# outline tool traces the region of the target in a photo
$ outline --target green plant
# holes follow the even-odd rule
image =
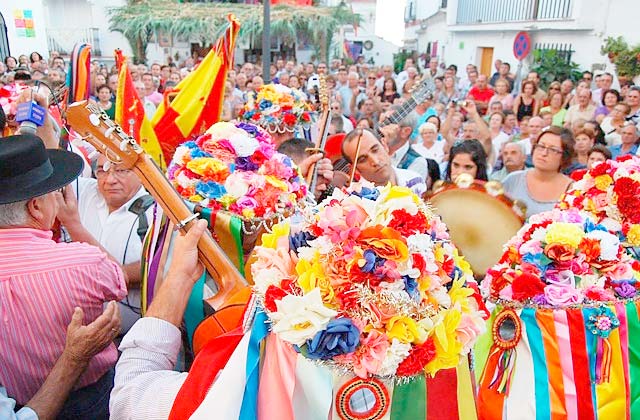
[[[575,82],[581,78],[581,73],[578,64],[571,61],[563,54],[557,50],[539,49],[533,50],[533,65],[531,70],[537,72],[541,79],[540,84],[543,89],[546,89],[551,82],[556,81],[562,81],[566,79],[570,79]]]
[[[604,43],[601,47],[601,54],[608,56],[611,62],[615,64],[618,75],[625,77],[633,77],[640,74],[640,44],[632,47],[628,45],[626,41],[620,36],[616,38],[610,37],[606,38]]]
[[[393,55],[394,66],[394,70],[396,74],[397,74],[404,70],[405,62],[407,58],[414,58],[416,52],[412,51],[408,51],[404,49]]]

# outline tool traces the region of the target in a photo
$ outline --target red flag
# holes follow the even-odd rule
[[[164,100],[159,106],[152,120],[152,124],[167,162],[171,160],[176,147],[190,137],[201,134],[212,125],[219,121],[222,111],[227,70],[233,66],[233,57],[237,35],[240,25],[233,15],[228,15],[230,25],[224,36],[218,39],[214,48],[210,51],[197,68],[181,81],[171,93],[178,93],[170,103],[166,94]]]

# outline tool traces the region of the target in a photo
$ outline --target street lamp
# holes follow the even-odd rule
[[[263,80],[265,84],[271,82],[270,77],[270,66],[271,62],[270,55],[270,1],[272,0],[263,0],[263,22],[262,45]]]

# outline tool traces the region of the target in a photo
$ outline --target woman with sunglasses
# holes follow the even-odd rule
[[[571,164],[574,151],[574,140],[571,130],[553,126],[543,130],[533,145],[532,152],[533,168],[514,172],[506,177],[503,183],[505,193],[512,199],[521,201],[527,206],[526,218],[538,213],[551,210],[571,183],[571,179],[563,174],[562,170]]]
[[[542,102],[541,107],[546,107],[550,105],[551,100],[554,93],[558,93],[561,92],[561,83],[557,81],[553,81],[549,86],[546,96]]]

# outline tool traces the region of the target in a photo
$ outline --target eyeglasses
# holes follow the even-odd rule
[[[547,146],[539,144],[537,144],[533,146],[533,151],[538,150],[542,153],[547,152],[550,154],[562,154],[563,150],[560,149],[552,146]]]
[[[560,90],[560,87],[549,87],[549,90]]]
[[[375,77],[367,77],[367,79],[371,80],[375,80],[377,78]]]
[[[98,168],[95,172],[96,178],[106,178],[107,174],[112,174],[115,178],[120,179],[124,179],[132,173],[133,172],[129,169],[121,169],[109,168],[111,169],[105,171],[103,168]]]

